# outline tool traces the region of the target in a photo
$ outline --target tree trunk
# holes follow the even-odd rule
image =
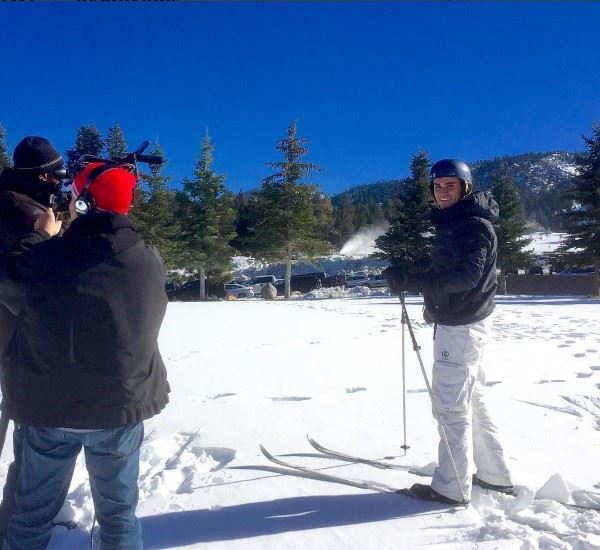
[[[501,269],[500,274],[498,281],[498,285],[497,294],[507,295],[507,289],[506,274],[504,270],[505,269]]]
[[[596,297],[600,297],[600,261],[596,261],[595,268],[593,276],[594,278],[593,284],[594,288],[594,296]]]
[[[206,300],[206,272],[203,266],[200,269],[200,286],[199,284],[200,298],[202,300]]]
[[[292,262],[292,258],[288,257],[286,261],[285,282],[285,286],[284,299],[289,299],[291,294],[291,282]]]

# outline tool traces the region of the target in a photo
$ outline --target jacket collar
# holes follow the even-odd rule
[[[486,219],[493,223],[497,221],[499,213],[498,205],[489,192],[485,191],[479,191],[468,195],[453,206],[445,209],[435,208],[432,212],[431,221],[436,225],[442,225],[455,222],[461,219],[472,217],[477,217]]]

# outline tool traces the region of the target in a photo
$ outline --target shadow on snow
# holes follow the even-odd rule
[[[234,540],[289,532],[390,520],[429,512],[438,513],[441,506],[390,493],[368,493],[366,494],[307,496],[252,503],[245,503],[212,511],[208,509],[170,513],[141,518],[145,550],[165,549],[199,543]]]

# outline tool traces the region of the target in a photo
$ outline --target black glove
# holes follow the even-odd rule
[[[405,257],[401,259],[394,259],[391,265],[384,270],[383,270],[382,274],[388,282],[388,285],[391,293],[397,295],[404,291],[410,276],[410,269],[413,263],[410,259]]]

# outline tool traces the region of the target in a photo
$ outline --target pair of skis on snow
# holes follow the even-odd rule
[[[408,488],[399,488],[375,481],[361,480],[326,473],[321,470],[310,468],[292,463],[275,456],[262,445],[260,445],[261,452],[268,460],[282,467],[302,474],[306,477],[318,480],[347,485],[367,490],[386,493],[395,493],[416,498],[410,493]],[[428,476],[411,466],[396,464],[380,460],[375,460],[352,455],[325,447],[307,435],[308,443],[325,458],[332,458],[351,463],[363,464],[380,469],[402,470],[414,475],[423,476]],[[598,510],[594,507],[560,502],[563,506],[577,511]]]
[[[276,457],[269,452],[262,444],[260,447],[261,451],[266,458],[277,465],[302,473],[307,477],[315,479],[348,485],[368,490],[387,493],[395,493],[408,494],[408,490],[394,487],[379,482],[353,479],[345,477],[330,474],[314,469],[294,464]],[[381,469],[392,469],[403,470],[416,475],[422,475],[415,470],[408,466],[398,465],[382,461],[369,459],[351,455],[330,449],[323,446],[312,438],[307,436],[310,445],[325,457],[338,459],[347,462],[364,464],[373,467]]]

